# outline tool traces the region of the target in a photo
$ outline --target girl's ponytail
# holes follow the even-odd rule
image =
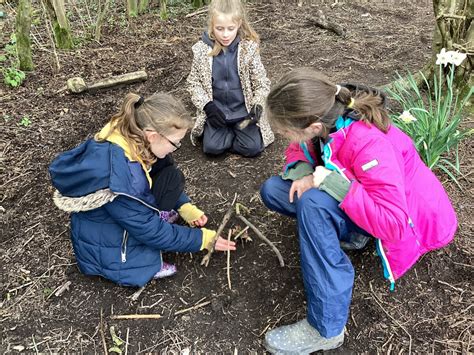
[[[304,129],[317,121],[323,123],[326,131],[330,131],[335,125],[338,118],[343,115],[346,109],[353,109],[361,121],[374,125],[383,132],[387,132],[390,125],[390,120],[385,106],[386,96],[378,90],[363,85],[347,84],[335,85],[324,75],[308,68],[298,68],[284,75],[272,88],[267,98],[266,104],[267,108],[267,117],[276,131],[290,129]]]
[[[118,113],[113,115],[108,125],[108,131],[104,134],[99,133],[95,135],[95,140],[103,142],[115,132],[119,133],[128,143],[132,158],[150,166],[156,161],[156,157],[149,148],[149,144],[144,133],[144,129],[151,129],[166,136],[175,130],[192,128],[193,122],[182,102],[170,95],[165,93],[157,93],[145,99],[137,94],[132,93],[128,93],[125,98]]]
[[[362,85],[346,84],[341,86],[339,92],[336,96],[336,100],[344,104],[346,108],[350,108],[359,113],[361,121],[375,125],[380,130],[385,133],[387,132],[390,125],[390,121],[388,113],[385,107],[386,99],[385,94],[375,89]]]

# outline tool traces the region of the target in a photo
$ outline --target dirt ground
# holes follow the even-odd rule
[[[295,221],[267,211],[259,198],[259,187],[265,179],[280,172],[286,142],[279,137],[260,157],[251,160],[229,154],[219,158],[207,158],[187,140],[174,157],[186,176],[189,196],[210,216],[210,227],[217,228],[228,206],[237,194],[237,201],[251,208],[250,220],[281,250],[286,266],[281,268],[274,253],[250,232],[253,242],[243,243],[231,257],[232,291],[227,287],[226,254],[215,254],[207,268],[199,266],[203,254],[166,254],[164,259],[177,264],[180,273],[169,279],[151,282],[135,302],[130,299],[136,289],[124,288],[98,277],[86,277],[78,271],[69,238],[68,216],[53,205],[47,166],[59,152],[72,148],[104,125],[129,90],[147,96],[156,91],[168,91],[179,97],[193,110],[184,85],[191,63],[191,46],[199,37],[205,25],[205,13],[187,18],[182,15],[161,22],[155,9],[131,22],[116,21],[105,26],[101,42],[84,42],[71,52],[59,52],[60,72],[54,72],[54,55],[45,47],[34,51],[35,69],[20,88],[12,90],[0,84],[1,115],[0,155],[1,181],[0,212],[1,223],[0,246],[0,353],[16,352],[23,347],[25,352],[103,352],[102,333],[109,349],[113,344],[109,330],[112,325],[120,337],[129,342],[120,346],[130,352],[263,352],[262,338],[268,329],[294,322],[305,316],[305,299],[299,263],[299,255]],[[427,254],[398,283],[394,292],[390,292],[373,244],[362,252],[349,253],[357,274],[344,346],[333,353],[471,353],[472,349],[472,287],[473,185],[472,180],[473,156],[472,141],[461,146],[461,166],[467,178],[460,180],[463,192],[439,173],[458,212],[459,226],[454,242],[444,249]],[[293,2],[250,3],[248,7],[250,18],[262,40],[261,56],[272,82],[293,67],[310,66],[322,71],[336,81],[358,81],[377,86],[389,82],[397,71],[420,69],[430,55],[434,20],[429,2],[381,2],[377,2],[297,7]],[[148,71],[149,79],[143,83],[93,94],[71,95],[58,91],[70,76],[83,76],[87,81],[141,69]],[[347,30],[345,38],[315,27],[307,22],[320,10]],[[136,314],[162,314],[161,320],[113,320],[111,315]],[[57,297],[52,291],[71,281],[69,289]],[[178,311],[210,301],[207,305],[176,315]],[[18,124],[25,115],[33,122],[27,127]],[[4,42],[9,38],[11,21],[2,35]],[[117,18],[123,9],[116,8],[112,18]]]

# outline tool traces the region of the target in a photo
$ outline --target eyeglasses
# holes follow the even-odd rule
[[[179,150],[177,149],[181,148],[182,144],[183,143],[179,142],[176,143],[172,141],[168,138],[162,134],[158,132],[157,133],[164,138],[174,147],[174,151]]]

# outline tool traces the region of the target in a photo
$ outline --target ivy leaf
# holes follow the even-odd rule
[[[124,342],[121,338],[117,336],[115,330],[114,326],[111,326],[110,329],[110,333],[113,341],[115,345],[116,346],[118,347],[122,345]]]
[[[111,348],[107,351],[112,352],[114,352],[120,354],[122,354],[122,350],[119,347],[115,346]]]

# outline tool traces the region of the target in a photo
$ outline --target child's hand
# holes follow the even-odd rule
[[[190,223],[192,226],[201,227],[205,226],[208,220],[208,218],[204,213],[201,217],[196,220],[195,220]]]
[[[214,230],[210,230],[206,228],[202,228],[201,230],[203,234],[202,237],[203,238],[202,243],[201,250],[203,249],[212,250],[214,237],[216,233]],[[219,251],[236,250],[236,243],[233,241],[228,241],[222,237],[218,237],[214,245],[214,249]]]
[[[222,251],[228,251],[228,250],[232,251],[236,250],[236,243],[233,241],[228,241],[228,240],[221,237],[218,237],[218,238],[214,246],[215,250]]]
[[[294,198],[294,194],[296,193],[298,198],[301,198],[302,194],[309,189],[314,187],[313,182],[313,175],[308,175],[300,179],[293,181],[289,193],[289,199],[290,203],[293,203]]]

